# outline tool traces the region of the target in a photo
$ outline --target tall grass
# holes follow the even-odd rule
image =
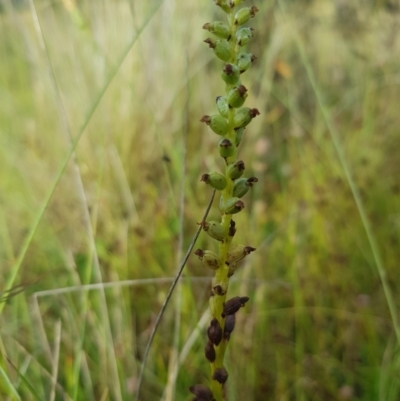
[[[202,25],[213,18],[213,2],[153,1],[96,1],[28,2],[15,8],[10,0],[2,0],[0,18],[0,291],[6,297],[21,283],[26,289],[0,304],[0,400],[133,400],[146,343],[180,260],[187,249],[209,198],[198,182],[202,172],[217,170],[219,159],[202,155],[213,154],[215,137],[198,123],[198,116],[208,109],[219,85],[215,61],[203,43]],[[252,302],[238,317],[241,330],[236,331],[227,356],[230,369],[228,400],[399,400],[397,319],[400,300],[398,278],[400,211],[398,174],[400,145],[398,107],[400,100],[397,22],[398,12],[384,2],[364,2],[359,5],[329,2],[270,1],[255,3],[260,10],[253,23],[258,35],[249,50],[259,57],[248,83],[250,102],[263,112],[253,123],[242,149],[246,167],[260,179],[245,207],[250,213],[238,215],[238,242],[251,244],[258,249],[247,265],[233,277],[232,293],[249,294]],[[188,261],[189,274],[181,280],[178,307],[168,308],[150,352],[140,400],[189,399],[187,388],[208,368],[203,353],[209,278],[196,259]],[[204,250],[210,245],[204,235],[197,245]]]

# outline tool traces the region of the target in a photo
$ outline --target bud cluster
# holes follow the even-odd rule
[[[242,75],[249,69],[256,59],[254,55],[245,51],[243,47],[254,38],[255,30],[244,25],[259,12],[256,6],[236,8],[244,0],[214,0],[216,4],[227,15],[227,22],[220,21],[208,22],[202,27],[212,35],[204,41],[210,47],[217,58],[223,62],[221,77],[225,85],[225,93],[216,97],[216,114],[204,115],[200,120],[210,127],[213,132],[219,136],[218,145],[218,152],[224,160],[225,172],[212,171],[201,175],[201,181],[220,192],[219,208],[221,215],[221,221],[203,221],[199,223],[205,232],[213,239],[217,241],[219,252],[198,249],[194,252],[206,267],[215,273],[212,283],[210,306],[213,317],[207,330],[208,340],[204,349],[205,358],[211,363],[211,384],[210,388],[200,384],[191,387],[190,391],[197,397],[193,400],[202,401],[207,400],[224,401],[223,387],[228,378],[228,371],[223,365],[225,350],[236,323],[236,314],[250,299],[246,296],[237,296],[226,300],[230,278],[235,272],[240,262],[256,248],[239,244],[231,245],[236,231],[236,225],[232,217],[246,208],[243,198],[258,180],[256,177],[244,177],[245,162],[237,159],[237,149],[241,142],[246,129],[253,119],[260,114],[258,109],[244,106],[248,96],[248,90],[241,82]]]

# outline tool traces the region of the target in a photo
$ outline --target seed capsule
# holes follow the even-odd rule
[[[229,165],[227,169],[227,175],[233,180],[237,180],[235,179],[240,178],[243,173],[245,169],[245,165],[243,161],[241,160],[239,160],[234,163]]]
[[[214,21],[214,22],[203,24],[203,29],[207,30],[216,36],[223,39],[229,39],[231,35],[231,32],[229,26],[225,24],[221,21]]]
[[[254,7],[246,7],[239,10],[235,15],[235,24],[239,26],[245,24],[249,19],[254,17],[257,11],[258,12],[259,11],[257,7],[253,6]]]
[[[245,304],[249,299],[249,297],[239,297],[237,296],[225,302],[222,315],[220,315],[224,318],[225,316],[235,314],[239,309],[245,305]]]
[[[207,330],[207,334],[210,342],[215,345],[218,346],[220,343],[222,339],[222,335],[223,335],[222,329],[217,319],[213,318],[211,321],[210,325]]]
[[[256,250],[257,249],[250,246],[246,246],[238,244],[232,247],[229,251],[227,257],[226,263],[230,265],[232,263],[236,263],[242,260],[248,255],[252,252]]]
[[[236,63],[237,65],[241,74],[248,70],[253,62],[256,60],[256,57],[253,55],[249,53],[241,53],[237,56]]]
[[[212,342],[210,341],[208,341],[205,347],[205,355],[208,361],[210,362],[214,362],[216,358],[216,354],[215,349]]]
[[[204,115],[200,120],[200,121],[205,123],[210,126],[211,129],[217,134],[223,136],[228,132],[229,126],[228,120],[220,115],[211,115],[213,116]]]
[[[235,129],[238,128],[243,128],[249,124],[252,120],[254,118],[258,115],[260,114],[259,110],[255,108],[252,109],[248,108],[240,108],[236,113],[234,117],[234,125]]]
[[[245,27],[246,28],[241,28],[241,29],[237,31],[236,36],[237,45],[242,46],[246,45],[250,40],[254,38],[255,34],[255,30],[253,28]]]
[[[228,102],[225,96],[218,96],[216,99],[217,108],[222,117],[228,118],[228,114],[229,108]]]
[[[226,158],[233,156],[235,152],[235,148],[232,143],[229,139],[223,138],[219,143],[219,152],[221,156],[221,157]]]
[[[217,381],[221,384],[223,384],[227,381],[228,377],[228,373],[226,369],[224,367],[216,369],[212,377],[212,379],[216,380]]]
[[[215,239],[219,241],[223,241],[226,237],[226,233],[221,224],[215,221],[211,221],[209,222],[205,221],[201,223],[202,226],[204,231],[206,231],[208,235]]]
[[[231,314],[233,315],[227,315],[225,319],[224,334],[223,336],[225,340],[229,340],[230,338],[230,336],[234,329],[236,320],[235,314]]]
[[[232,237],[235,235],[236,231],[236,224],[231,218],[230,225],[228,232],[228,234],[231,238]]]
[[[236,65],[232,64],[226,64],[221,75],[223,80],[228,84],[231,85],[235,85],[239,80],[240,74],[239,69]]]
[[[231,55],[230,47],[228,41],[224,39],[221,39],[216,41],[215,47],[213,49],[214,52],[217,57],[223,61],[227,62],[230,61]]]
[[[255,183],[259,180],[255,177],[251,177],[247,179],[245,178],[241,178],[235,181],[233,193],[233,195],[240,198],[244,196],[249,190],[253,185]]]
[[[198,249],[193,253],[198,256],[204,265],[212,270],[217,270],[220,266],[220,260],[218,256],[218,255],[211,251],[207,250],[204,250]]]
[[[235,197],[228,199],[225,204],[223,210],[225,214],[235,214],[240,212],[244,208],[244,204],[238,197]]]
[[[240,85],[236,87],[232,88],[228,94],[227,100],[231,108],[237,108],[242,106],[248,96],[246,87],[244,85]]]
[[[216,5],[218,6],[227,13],[231,11],[229,10],[234,7],[234,5],[232,1],[228,0],[215,0]]]
[[[198,401],[213,401],[214,397],[211,391],[207,386],[201,384],[197,384],[195,385],[190,387],[189,390],[191,393],[195,394],[198,399]]]
[[[206,183],[215,189],[220,190],[226,189],[225,188],[227,184],[227,181],[225,176],[217,172],[213,172],[209,174],[203,174],[200,180]]]

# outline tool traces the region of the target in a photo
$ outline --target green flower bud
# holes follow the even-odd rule
[[[231,12],[230,11],[234,6],[233,2],[229,0],[215,0],[216,5],[218,6],[227,13]]]
[[[210,38],[207,39],[203,42],[208,43],[210,48],[212,48],[216,56],[220,59],[224,61],[229,61],[231,57],[230,47],[228,42],[224,39],[215,40]]]
[[[228,118],[228,114],[229,108],[228,102],[225,96],[218,96],[216,99],[217,108],[219,112],[223,117]]]
[[[236,134],[236,138],[235,143],[237,147],[238,147],[241,142],[243,136],[244,130],[244,128],[238,128],[240,129],[235,129]]]
[[[210,126],[211,129],[217,134],[222,136],[226,134],[227,133],[229,129],[229,125],[228,120],[223,117],[220,115],[214,115],[210,116],[206,115],[200,119],[200,121],[205,123]]]
[[[240,108],[236,113],[234,117],[234,128],[243,128],[249,124],[252,120],[255,117],[261,113],[255,108],[252,109],[248,108]]]
[[[257,11],[258,12],[259,11],[257,7],[253,6],[254,7],[246,7],[241,9],[236,13],[235,18],[235,24],[239,26],[245,24],[249,19],[254,17]]]
[[[235,214],[240,212],[244,207],[244,203],[237,197],[233,197],[229,199],[228,199],[225,204],[223,209],[225,214]]]
[[[234,163],[230,164],[227,169],[227,174],[232,180],[236,180],[236,179],[241,177],[245,169],[245,165],[243,161],[241,160],[239,160]]]
[[[241,29],[237,31],[236,36],[237,45],[242,46],[246,45],[255,35],[255,31],[253,28],[245,27],[246,28],[241,28]]]
[[[241,74],[248,70],[252,63],[256,60],[256,56],[253,55],[249,53],[241,53],[237,56],[236,63],[237,65]]]
[[[216,36],[220,38],[229,40],[231,33],[229,26],[220,21],[215,21],[211,23],[207,23],[203,25],[203,29],[207,30]]]
[[[233,156],[235,152],[235,147],[229,139],[223,138],[219,143],[219,152],[221,156],[221,157],[226,158]]]
[[[228,92],[227,100],[231,108],[238,108],[242,106],[248,96],[246,87],[244,85],[240,85],[236,87],[235,87]]]
[[[244,1],[242,0],[231,0],[231,3],[233,6],[234,7],[242,3]]]
[[[212,270],[217,270],[220,266],[220,260],[218,256],[218,255],[211,251],[207,250],[204,250],[198,249],[193,253],[198,256],[201,261],[202,261],[203,265],[211,269]]]
[[[207,174],[203,174],[201,178],[201,182],[202,180],[215,189],[220,190],[226,189],[225,188],[227,184],[227,181],[225,176],[217,172],[212,172],[214,173]]]
[[[223,70],[222,74],[222,78],[227,84],[234,85],[239,81],[240,74],[239,70],[237,66],[233,64],[226,64]]]
[[[228,253],[226,263],[230,265],[232,263],[236,263],[242,260],[248,255],[252,252],[256,250],[257,249],[250,246],[246,246],[238,244],[231,247],[231,248]]]
[[[259,181],[256,177],[252,177],[248,179],[244,178],[241,178],[235,181],[234,189],[233,192],[233,196],[235,196],[239,198],[243,197],[249,190],[253,185],[255,183]]]
[[[226,238],[227,234],[222,225],[219,223],[215,221],[211,221],[209,222],[205,221],[201,223],[201,227],[202,226],[204,231],[211,237],[217,240],[222,242]]]
[[[235,262],[231,262],[229,265],[228,278],[232,277],[235,272],[237,268],[237,263]]]

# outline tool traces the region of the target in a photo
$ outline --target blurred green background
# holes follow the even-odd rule
[[[215,97],[224,93],[219,63],[203,41],[207,36],[201,25],[224,17],[211,0],[196,1],[170,0],[94,0],[20,1],[0,0],[0,314],[0,400],[133,401],[145,345],[179,263],[188,248],[212,192],[198,181],[202,173],[223,167],[216,148],[218,137],[198,121],[202,115],[215,113]],[[242,79],[250,94],[247,104],[262,112],[249,127],[239,150],[249,176],[256,175],[260,181],[245,199],[246,209],[238,216],[236,242],[257,247],[231,281],[230,294],[250,296],[250,302],[240,311],[227,356],[229,401],[325,401],[329,400],[398,401],[400,397],[399,261],[400,257],[400,60],[400,7],[397,1],[262,0],[253,2],[260,10],[251,23],[258,33],[248,49],[259,58]],[[210,277],[196,257],[191,257],[150,351],[140,401],[190,400],[189,385],[208,382],[209,366],[203,355]],[[205,249],[215,245],[202,233],[196,246]],[[219,218],[216,203],[210,218]]]

